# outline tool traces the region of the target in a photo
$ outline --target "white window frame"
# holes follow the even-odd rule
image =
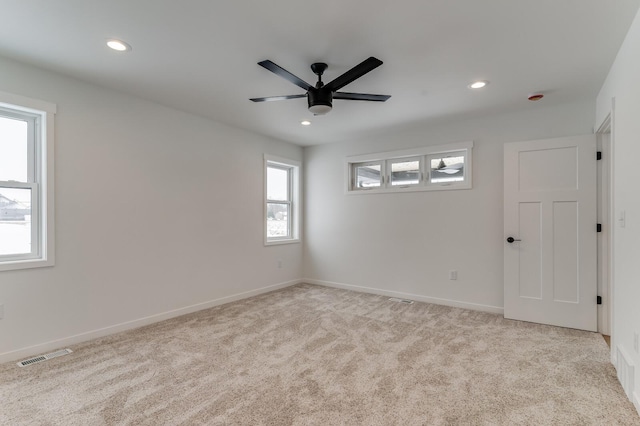
[[[473,141],[462,142],[403,150],[352,156],[345,157],[345,193],[349,195],[358,194],[372,194],[406,192],[472,189],[472,159]],[[452,155],[464,157],[464,181],[434,183],[430,181],[430,168],[428,160],[435,156],[447,157]],[[396,162],[411,161],[420,160],[420,177],[418,184],[391,185],[391,164]],[[382,187],[364,188],[356,188],[356,182],[355,169],[360,166],[375,163],[382,163]]]
[[[0,271],[13,270],[40,267],[53,266],[55,261],[54,200],[54,121],[57,105],[46,102],[0,91],[0,108],[2,115],[26,120],[29,124],[28,157],[28,182],[0,181],[0,187],[9,188],[30,189],[32,216],[31,242],[32,252],[28,254],[0,255]]]
[[[469,170],[468,164],[470,163],[469,158],[470,155],[468,150],[455,150],[457,151],[440,152],[429,154],[425,156],[424,167],[424,184],[430,186],[442,187],[446,186],[461,187],[465,185],[463,185],[467,180],[467,175],[470,169]],[[433,158],[445,158],[447,157],[463,157],[464,166],[463,177],[463,181],[457,182],[432,182],[430,173],[431,169],[430,163]]]
[[[264,209],[263,213],[264,227],[263,233],[265,246],[294,243],[300,242],[301,217],[301,163],[298,161],[265,154],[264,159]],[[268,221],[267,216],[267,207],[269,203],[288,204],[290,213],[288,216],[289,235],[284,237],[269,237],[267,234]],[[287,201],[277,200],[271,200],[267,198],[267,170],[270,166],[288,171],[289,187],[289,195]]]
[[[388,170],[388,178],[389,179],[385,178],[386,183],[385,186],[387,188],[408,188],[417,186],[421,184],[423,180],[425,167],[425,161],[424,156],[417,156],[413,157],[394,158],[386,160],[387,166],[384,171]],[[419,172],[418,182],[413,184],[407,183],[402,184],[398,185],[393,185],[392,168],[393,163],[410,162],[412,161],[419,161],[418,174]]]
[[[384,187],[385,183],[385,174],[386,176],[385,167],[385,161],[370,161],[366,162],[355,163],[351,164],[351,168],[350,172],[352,173],[353,179],[353,191],[367,191],[372,189],[376,189]],[[359,187],[356,186],[357,182],[356,168],[361,167],[371,166],[374,165],[380,165],[381,174],[380,187],[373,187],[369,188]]]

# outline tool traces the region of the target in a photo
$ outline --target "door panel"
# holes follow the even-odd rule
[[[576,224],[578,223],[578,206],[576,202],[553,202],[553,241],[554,301],[563,302],[578,303],[579,284],[577,255],[578,251],[578,237]]]
[[[520,284],[519,282],[520,297],[535,298],[539,300],[542,296],[541,258],[541,203],[521,203],[519,206],[519,227],[520,231],[517,235],[523,240],[528,242],[524,245],[520,244],[518,260]]]
[[[565,189],[575,190],[577,186],[575,170],[576,170],[576,151],[575,147],[568,147],[543,150],[531,150],[519,152],[519,187],[520,191],[539,191]],[[553,170],[553,173],[547,173],[546,170]]]
[[[504,226],[505,236],[504,265],[505,317],[514,319],[594,331],[597,327],[596,236],[596,182],[595,135],[582,136],[504,144]],[[514,237],[512,244],[506,241],[507,237]]]

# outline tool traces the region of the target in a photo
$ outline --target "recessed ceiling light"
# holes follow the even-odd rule
[[[110,39],[106,42],[107,46],[114,50],[119,51],[128,51],[132,50],[131,46],[125,42],[120,40],[114,39]]]
[[[488,83],[488,81],[475,81],[468,85],[469,88],[474,89],[479,89],[485,87]]]
[[[308,126],[312,123],[308,120],[304,120],[299,123],[304,126]]]

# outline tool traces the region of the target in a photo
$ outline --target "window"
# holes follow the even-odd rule
[[[359,164],[355,166],[355,173],[354,173],[356,181],[355,183],[357,188],[374,188],[382,186],[382,164],[379,162],[375,163],[367,164]]]
[[[415,158],[413,159],[389,160],[390,166],[390,182],[391,186],[402,186],[415,185],[420,183],[421,169],[421,158]]]
[[[299,162],[265,155],[265,245],[295,242],[299,241],[300,220],[299,195],[300,166]]]
[[[428,182],[430,184],[462,182],[465,180],[465,170],[464,166],[466,162],[466,156],[464,152],[460,151],[446,154],[436,154],[427,156],[428,166],[429,167]]]
[[[53,265],[53,116],[55,112],[55,106],[47,103],[0,92],[0,270],[6,270]]]
[[[347,178],[347,193],[374,193],[420,191],[458,189],[471,189],[471,155],[473,142],[464,142],[445,145],[427,147],[408,150],[348,157],[346,162]]]

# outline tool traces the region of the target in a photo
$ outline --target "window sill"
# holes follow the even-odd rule
[[[51,259],[27,259],[23,260],[19,260],[9,261],[0,262],[0,272],[5,271],[14,270],[18,270],[34,268],[45,267],[49,267],[54,266],[55,262]]]
[[[384,194],[393,193],[414,192],[433,191],[456,190],[472,189],[472,186],[469,182],[464,184],[452,184],[448,185],[444,184],[436,185],[424,185],[402,186],[387,188],[365,189],[348,189],[346,192],[347,195],[364,194]]]
[[[267,246],[288,244],[300,243],[300,239],[298,238],[294,238],[296,239],[291,239],[271,240],[265,241],[265,246]]]

